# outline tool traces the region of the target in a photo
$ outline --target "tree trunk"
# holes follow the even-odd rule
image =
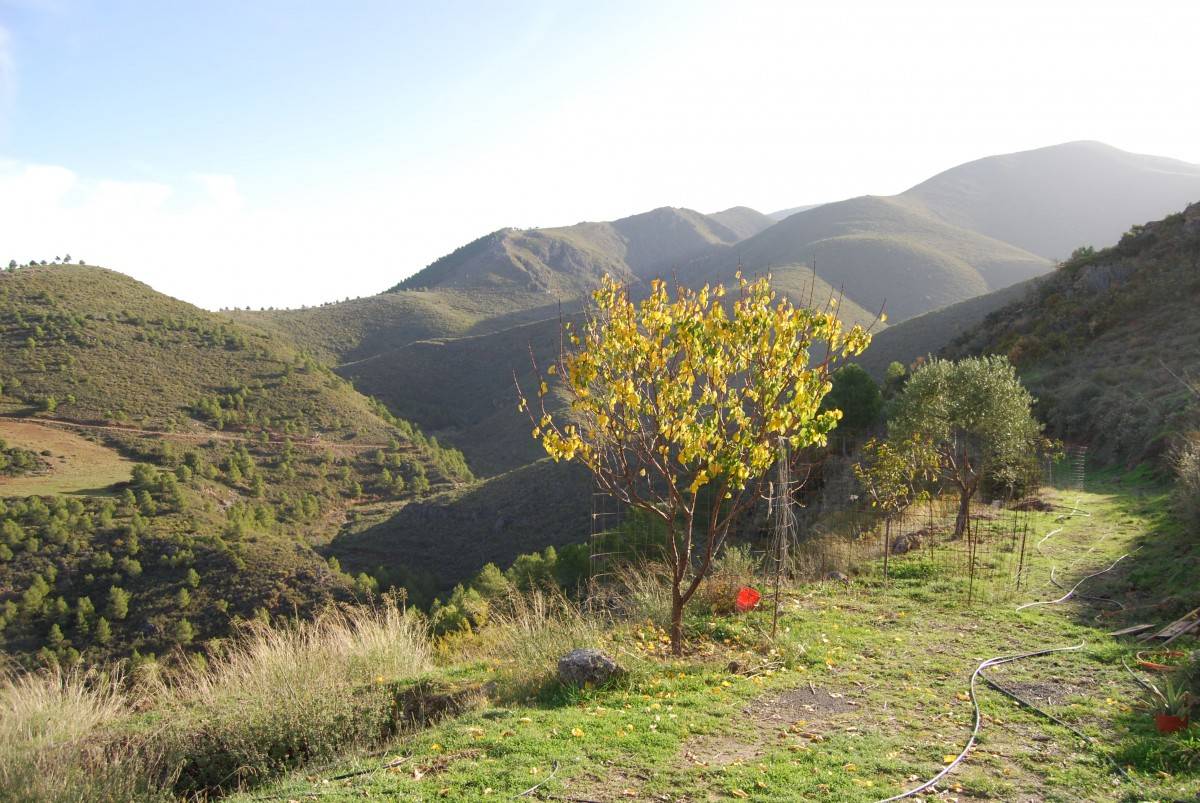
[[[963,487],[960,490],[960,501],[958,510],[953,538],[957,539],[961,538],[966,531],[969,524],[970,512],[970,505],[974,490],[973,488]]]
[[[685,603],[677,586],[672,589],[671,629],[670,634],[672,654],[677,657],[682,655],[683,634],[682,629],[683,610]]]

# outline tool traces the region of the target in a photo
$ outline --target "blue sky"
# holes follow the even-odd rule
[[[1140,3],[1134,21],[1123,3],[945,3],[491,2],[92,2],[68,0],[0,0],[0,217],[0,258],[48,257],[67,250],[135,276],[201,305],[297,305],[380,291],[462,243],[501,226],[555,225],[624,215],[667,204],[713,211],[740,203],[766,210],[866,193],[888,194],[967,159],[1074,139],[1101,139],[1119,147],[1200,162],[1200,122],[1190,60],[1200,16],[1194,4]]]

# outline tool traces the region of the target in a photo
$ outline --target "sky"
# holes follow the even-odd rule
[[[207,308],[301,306],[380,292],[468,241],[505,226],[532,227],[611,219],[666,205],[712,212],[740,204],[769,211],[866,194],[892,194],[970,159],[1082,139],[1200,164],[1200,99],[1193,60],[1200,2],[1033,2],[706,2],[702,0],[505,2],[307,2],[300,0],[0,0],[0,262],[48,259],[65,253],[130,274],[157,289]]]

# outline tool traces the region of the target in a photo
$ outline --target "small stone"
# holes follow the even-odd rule
[[[625,674],[625,670],[617,664],[615,660],[600,650],[589,648],[582,648],[573,650],[558,660],[558,679],[565,685],[579,687],[600,687]]]

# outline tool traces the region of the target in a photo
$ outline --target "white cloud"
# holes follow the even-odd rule
[[[48,259],[64,253],[132,275],[164,292],[208,308],[227,306],[296,306],[379,292],[462,241],[478,235],[476,224],[457,217],[449,203],[417,192],[381,191],[330,196],[320,204],[280,206],[254,203],[243,195],[233,175],[197,174],[178,184],[85,178],[62,166],[0,162],[0,262]],[[412,260],[411,254],[433,255]]]

